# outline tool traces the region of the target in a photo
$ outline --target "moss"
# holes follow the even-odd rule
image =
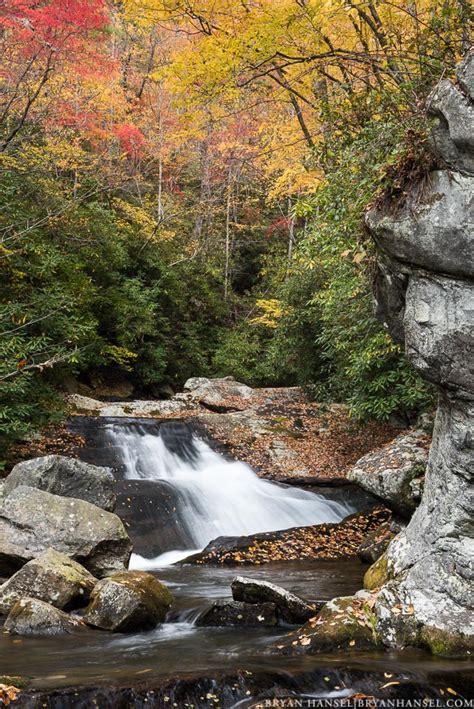
[[[29,685],[31,680],[27,678],[18,676],[0,676],[0,684],[11,686],[21,689],[25,688]]]
[[[368,590],[373,590],[382,586],[388,581],[390,577],[388,561],[386,553],[385,553],[366,571],[364,578],[364,588]]]
[[[424,626],[420,633],[420,644],[430,650],[432,654],[444,657],[457,658],[468,657],[474,655],[474,640],[461,632],[455,632],[451,633],[432,626]]]

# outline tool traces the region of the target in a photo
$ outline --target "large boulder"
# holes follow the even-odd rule
[[[269,582],[238,576],[231,582],[233,600],[251,604],[271,603],[275,605],[278,619],[290,624],[300,624],[315,616],[319,609],[316,605],[311,604],[281,587]]]
[[[196,622],[196,626],[201,627],[231,627],[235,626],[254,627],[277,626],[277,620],[274,603],[264,603],[252,604],[223,600],[218,600],[213,603],[211,607],[202,613],[198,618]]]
[[[93,575],[101,577],[127,567],[131,552],[131,542],[121,520],[114,514],[103,510],[85,501],[73,498],[62,497],[27,486],[19,486],[6,497],[0,510],[0,574],[8,574],[17,570],[27,562],[39,556],[50,547],[69,556],[85,566]]]
[[[383,251],[407,266],[411,264],[429,271],[469,277],[474,277],[474,261],[473,256],[474,238],[472,226],[473,193],[474,177],[457,174],[453,175],[445,171],[435,171],[428,176],[425,181],[412,190],[406,202],[397,211],[371,210],[367,216],[367,223],[377,244],[383,245]],[[446,249],[447,242],[451,246]]]
[[[19,486],[26,486],[39,489],[56,495],[81,499],[109,511],[113,511],[115,505],[116,497],[113,489],[114,479],[112,472],[109,468],[99,467],[74,459],[59,455],[50,455],[21,462],[15,466],[5,481],[5,495],[9,494]]]
[[[166,586],[159,581],[150,573],[139,571],[130,571],[114,574],[100,581],[93,590],[90,603],[85,612],[84,619],[89,625],[111,631],[124,632],[151,629],[164,620],[172,602],[173,598]]]
[[[423,431],[413,431],[399,436],[386,446],[363,456],[347,474],[349,480],[356,483],[369,492],[380,498],[390,507],[401,515],[410,517],[419,503],[420,493],[420,481],[424,476],[428,459],[428,451],[429,439]]]
[[[15,603],[10,612],[5,622],[5,630],[12,634],[30,636],[55,636],[75,633],[85,630],[84,623],[51,605],[43,601],[33,598],[25,597]]]
[[[46,602],[60,609],[76,606],[85,605],[97,580],[82,566],[65,555],[52,549],[48,549],[41,555],[27,563],[15,574],[0,587],[0,613],[7,613],[17,601],[26,596],[32,597]]]
[[[406,529],[395,538],[364,578],[368,588],[381,588],[374,608],[378,634],[387,646],[399,648],[408,645],[422,645],[441,655],[468,655],[474,653],[474,500],[473,496],[474,466],[473,429],[474,425],[474,263],[472,206],[474,191],[473,159],[474,131],[474,55],[471,51],[458,69],[458,83],[441,81],[429,101],[429,112],[438,116],[439,122],[433,133],[433,145],[439,159],[453,169],[434,172],[425,180],[412,186],[405,202],[380,205],[369,213],[367,223],[382,254],[381,263],[390,262],[390,270],[404,275],[395,282],[384,267],[379,270],[379,280],[385,280],[384,287],[376,290],[384,295],[378,313],[398,303],[397,312],[382,315],[384,321],[399,340],[401,325],[408,357],[420,376],[439,387],[439,403],[421,502]]]

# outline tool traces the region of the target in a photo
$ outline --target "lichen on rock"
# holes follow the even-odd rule
[[[378,315],[397,339],[404,340],[408,358],[421,376],[438,386],[440,397],[422,499],[407,528],[392,541],[385,554],[366,575],[366,584],[372,588],[385,582],[376,602],[377,629],[383,642],[392,647],[415,645],[427,647],[435,654],[458,656],[474,652],[474,502],[472,491],[474,464],[473,424],[474,420],[474,231],[473,224],[474,166],[472,162],[474,134],[474,60],[472,50],[458,68],[458,84],[444,80],[430,97],[429,112],[439,118],[433,133],[433,146],[439,158],[449,169],[433,172],[424,182],[413,185],[406,202],[399,209],[395,204],[375,208],[367,215],[367,223],[380,251],[379,268],[377,280]]]

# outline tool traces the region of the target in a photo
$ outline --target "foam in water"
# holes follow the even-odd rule
[[[220,536],[237,536],[329,522],[338,522],[350,512],[345,504],[327,500],[317,494],[294,488],[283,486],[260,479],[250,467],[244,463],[228,460],[210,448],[206,443],[190,433],[187,437],[173,440],[159,431],[151,432],[113,425],[108,428],[108,435],[115,448],[119,450],[127,479],[165,480],[175,488],[179,496],[177,514],[191,534],[194,549],[167,552],[153,561],[133,554],[131,567],[136,569],[153,568],[173,563],[203,548],[212,540]]]

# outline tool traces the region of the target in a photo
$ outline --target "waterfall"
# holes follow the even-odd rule
[[[166,424],[153,428],[110,423],[105,431],[109,446],[115,450],[127,480],[165,481],[175,492],[178,522],[192,540],[194,548],[164,554],[154,561],[156,566],[175,561],[203,548],[212,540],[220,536],[239,536],[327,522],[337,522],[351,512],[345,504],[327,500],[318,494],[262,480],[246,463],[226,459],[184,425]],[[134,556],[131,561],[134,568],[153,568],[153,562]]]

